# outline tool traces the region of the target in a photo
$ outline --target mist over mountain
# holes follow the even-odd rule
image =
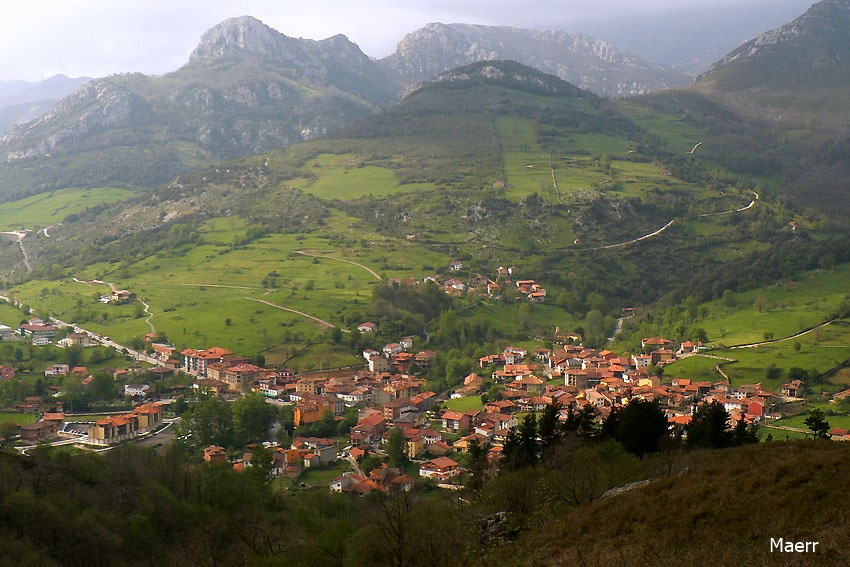
[[[17,124],[22,124],[32,120],[48,111],[62,98],[70,94],[92,79],[88,77],[72,78],[60,74],[39,82],[17,81],[0,81],[0,134],[4,133]]]
[[[850,4],[847,0],[823,0],[810,8],[806,13],[787,24],[765,33],[743,44],[712,65],[698,80],[713,80],[719,88],[737,89],[759,85],[786,88],[790,85],[806,86],[846,85],[850,80],[847,72],[850,67],[846,55],[850,49]]]
[[[683,73],[694,77],[706,71],[710,65],[745,42],[769,30],[782,25],[798,17],[808,9],[812,2],[808,0],[746,0],[739,2],[708,7],[691,6],[651,15],[622,17],[615,14],[574,22],[553,22],[552,26],[560,29],[580,31]]]

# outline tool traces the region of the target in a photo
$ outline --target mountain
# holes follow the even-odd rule
[[[118,75],[94,80],[36,119],[13,129],[0,139],[0,201],[60,187],[110,185],[126,187],[152,187],[169,181],[179,174],[213,162],[255,154],[321,136],[390,106],[413,84],[437,75],[443,70],[481,59],[517,59],[602,94],[633,94],[681,82],[684,77],[591,38],[558,32],[434,24],[406,37],[395,55],[380,61],[372,60],[341,34],[321,41],[289,38],[249,16],[227,20],[206,32],[185,66],[164,76]]]
[[[398,45],[396,52],[379,62],[409,82],[417,82],[434,76],[443,71],[479,60],[514,60],[604,96],[625,96],[645,93],[689,82],[688,77],[635,55],[620,50],[610,44],[587,36],[552,30],[527,30],[508,27],[494,27],[478,25],[432,23],[406,36]]]
[[[700,131],[703,143],[698,150],[704,159],[750,179],[802,208],[810,207],[837,219],[850,212],[850,198],[844,181],[850,173],[850,116],[846,102],[850,96],[850,63],[846,56],[850,49],[850,0],[822,0],[791,22],[752,39],[719,60],[691,86],[647,96],[640,102],[655,111],[674,113]]]
[[[850,84],[850,63],[845,56],[850,50],[850,3],[846,0],[824,0],[812,6],[805,14],[789,23],[763,34],[745,43],[712,65],[709,71],[700,76],[697,80],[713,82],[716,89],[742,89],[755,86],[785,89],[795,86],[825,86]]]
[[[206,32],[185,67],[164,76],[118,75],[92,81],[36,120],[17,127],[0,139],[3,162],[0,166],[0,180],[5,187],[1,199],[62,186],[93,186],[107,184],[127,186],[154,186],[171,180],[178,174],[208,163],[262,152],[321,135],[379,110],[394,99],[383,71],[342,35],[319,41],[288,38],[251,17],[230,19]]]
[[[87,77],[75,78],[70,78],[63,75],[56,75],[48,79],[38,82],[14,81],[0,81],[0,135],[11,129],[14,125],[28,122],[48,111],[61,99],[79,88],[92,79]]]

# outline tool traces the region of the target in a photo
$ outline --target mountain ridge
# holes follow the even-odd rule
[[[623,96],[640,94],[688,82],[686,76],[635,55],[618,49],[609,43],[580,34],[572,34],[557,30],[528,30],[504,26],[499,27],[468,24],[453,24],[431,23],[405,36],[399,43],[395,53],[378,61],[398,74],[417,82],[451,68],[482,60],[514,60],[552,75],[604,96]]]

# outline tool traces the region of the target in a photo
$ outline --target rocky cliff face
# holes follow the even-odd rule
[[[0,147],[9,148],[5,156],[7,161],[14,161],[31,157],[47,155],[55,149],[62,149],[71,145],[96,132],[129,124],[141,101],[128,90],[107,79],[92,81],[59,102],[52,109],[35,120],[14,129],[0,139]]]
[[[623,51],[605,42],[581,35],[551,30],[525,30],[507,27],[493,27],[476,25],[432,23],[406,36],[398,45],[396,53],[380,61],[386,67],[409,82],[423,81],[451,68],[483,60],[514,60],[604,96],[622,96],[640,94],[689,82],[686,76]]]

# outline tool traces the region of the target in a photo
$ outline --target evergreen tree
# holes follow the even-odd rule
[[[759,442],[756,426],[747,424],[742,415],[737,421],[732,431],[732,445],[737,446]]]
[[[697,405],[694,411],[691,422],[687,427],[687,443],[689,447],[720,448],[728,447],[731,442],[731,433],[728,429],[729,414],[721,403],[715,400],[708,404],[702,403]]]
[[[814,409],[810,410],[809,415],[804,422],[806,426],[810,429],[815,439],[829,439],[830,423],[826,420],[824,412],[818,408]]]
[[[402,429],[398,427],[394,427],[391,431],[387,444],[386,451],[389,458],[389,466],[394,467],[401,467],[408,461],[407,446],[407,439]]]
[[[540,439],[541,447],[544,452],[555,442],[558,425],[558,408],[553,404],[548,404],[538,420],[538,432]]]
[[[627,451],[640,457],[647,453],[658,453],[660,440],[669,433],[669,427],[667,419],[658,402],[638,399],[633,399],[618,412],[618,421],[615,432],[615,437]]]

